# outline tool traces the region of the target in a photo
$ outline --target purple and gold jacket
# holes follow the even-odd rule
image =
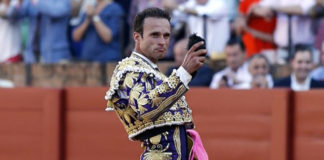
[[[184,96],[188,89],[181,81],[179,77],[176,74],[176,69],[168,78],[162,73],[155,69],[144,59],[134,54],[131,55],[131,56],[122,60],[116,67],[111,80],[110,87],[106,94],[105,99],[108,100],[106,111],[115,110],[118,116],[125,128],[130,140],[135,140],[137,136],[151,129],[161,127],[175,125],[183,125],[192,124],[192,112],[188,106]]]

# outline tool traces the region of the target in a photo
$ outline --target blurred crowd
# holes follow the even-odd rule
[[[47,64],[83,61],[104,63],[120,60],[131,53],[134,43],[132,39],[132,22],[136,13],[148,7],[158,7],[167,10],[172,17],[171,21],[172,33],[168,53],[164,60],[174,60],[174,65],[170,69],[179,67],[186,52],[187,37],[194,32],[205,39],[208,52],[207,56],[211,60],[226,59],[226,68],[218,72],[206,64],[197,73],[190,86],[208,86],[213,89],[220,88],[246,89],[251,88],[270,88],[287,86],[295,90],[306,90],[310,88],[321,87],[324,79],[324,17],[324,0],[0,0],[0,63],[13,63],[17,62],[32,63],[43,63]],[[281,80],[274,80],[270,73],[271,65],[290,65],[292,71],[290,76]]]

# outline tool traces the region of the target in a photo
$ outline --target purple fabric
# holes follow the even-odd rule
[[[141,156],[140,160],[151,159],[156,159],[157,157],[162,159],[179,160],[188,160],[187,155],[187,137],[186,130],[184,126],[170,126],[168,130],[160,134],[160,142],[157,144],[153,144],[150,139],[143,140],[143,146],[146,148]],[[180,150],[177,150],[178,144],[175,143],[175,138],[179,138],[180,146]],[[177,127],[179,130],[178,135],[179,133],[179,137],[174,137],[175,131]]]
[[[190,136],[193,140],[192,154],[190,156],[190,160],[194,160],[194,157],[198,158],[198,160],[208,160],[208,155],[204,147],[203,146],[200,136],[198,132],[194,130],[187,130],[187,134],[190,135]]]

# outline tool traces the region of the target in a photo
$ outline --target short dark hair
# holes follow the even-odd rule
[[[241,50],[244,52],[245,50],[245,46],[241,39],[242,38],[240,38],[236,36],[232,36],[227,42],[226,46],[230,46],[239,45]]]
[[[313,54],[311,46],[306,44],[299,44],[295,45],[294,49],[294,53],[292,59],[293,59],[295,58],[297,53],[300,52],[309,52],[312,58],[313,56]]]
[[[166,19],[170,22],[171,17],[170,17],[169,13],[159,8],[153,7],[152,8],[148,8],[137,14],[134,20],[133,25],[134,32],[140,33],[142,37],[143,35],[143,26],[145,18],[151,17],[158,18],[162,18]]]
[[[259,58],[264,59],[269,67],[270,67],[271,63],[270,65],[270,62],[266,56],[260,53],[256,54],[255,54],[248,59],[249,64],[252,60]]]

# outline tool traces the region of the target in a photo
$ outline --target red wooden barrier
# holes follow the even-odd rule
[[[295,108],[294,123],[294,140],[293,138],[294,146],[294,160],[323,160],[324,158],[324,90],[315,90],[307,92],[296,92],[294,95],[294,104]]]
[[[67,88],[66,91],[66,151],[66,160],[125,160],[138,159],[142,151],[139,143],[132,142],[128,140],[126,132],[123,127],[115,112],[105,112],[106,102],[104,98],[107,88]]]
[[[212,90],[195,88],[191,88],[186,98],[190,105],[193,111],[193,115],[196,123],[197,129],[201,134],[204,143],[211,160],[217,159],[226,160],[285,160],[287,156],[287,118],[289,91],[285,90],[254,90],[244,91],[222,90]]]
[[[315,160],[324,159],[324,129],[323,125],[324,119],[324,91],[315,91],[294,93],[287,90],[254,90],[244,91],[222,90],[211,90],[203,88],[191,88],[185,97],[193,111],[193,115],[197,129],[200,133],[211,160],[217,159],[226,160]],[[104,96],[107,88],[67,88],[63,90],[55,89],[20,88],[10,89],[0,89],[0,160],[85,160],[94,159],[98,160],[115,159],[121,160],[138,159],[142,151],[139,143],[129,141],[123,127],[114,112],[104,112],[106,103]],[[289,124],[286,122],[292,117],[293,123]],[[289,127],[293,129],[292,134],[288,133]],[[295,111],[290,113],[287,111]]]
[[[19,88],[15,89],[0,89],[0,160],[61,160],[61,155],[61,123],[61,90],[55,89],[34,89]]]

